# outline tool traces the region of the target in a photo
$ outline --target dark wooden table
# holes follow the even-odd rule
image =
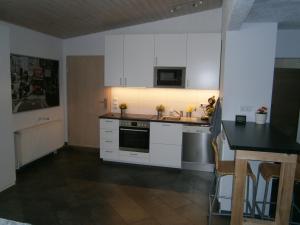
[[[230,148],[235,151],[235,170],[232,205],[231,221],[231,225],[253,225],[257,224],[280,225],[288,225],[291,207],[295,173],[297,162],[297,157],[300,152],[300,144],[296,143],[296,141],[282,134],[278,131],[272,128],[271,124],[259,125],[249,121],[245,126],[236,125],[234,121],[222,121],[223,126],[227,137]],[[247,163],[252,160],[276,162],[281,162],[281,168],[279,182],[276,213],[275,221],[268,221],[243,218],[244,206],[245,183],[247,172]]]

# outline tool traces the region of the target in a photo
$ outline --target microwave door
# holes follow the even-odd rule
[[[184,74],[182,69],[157,69],[156,74],[156,82],[155,86],[160,87],[184,87],[185,77],[184,79]]]

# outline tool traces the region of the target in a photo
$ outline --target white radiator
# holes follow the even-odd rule
[[[58,149],[64,145],[64,130],[62,121],[50,121],[43,124],[28,128],[15,132],[15,137],[16,159],[16,167],[18,168],[37,159],[46,155]]]

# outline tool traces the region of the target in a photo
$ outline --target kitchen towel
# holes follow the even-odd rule
[[[221,122],[222,112],[220,98],[218,98],[218,99],[215,106],[215,110],[213,114],[211,122],[211,126],[210,131],[211,131],[212,139],[218,138],[217,137],[221,131]]]

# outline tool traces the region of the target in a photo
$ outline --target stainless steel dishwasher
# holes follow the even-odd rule
[[[183,126],[183,133],[182,156],[182,165],[183,169],[188,169],[193,170],[213,172],[214,168],[214,161],[212,149],[211,144],[211,134],[208,126]]]

